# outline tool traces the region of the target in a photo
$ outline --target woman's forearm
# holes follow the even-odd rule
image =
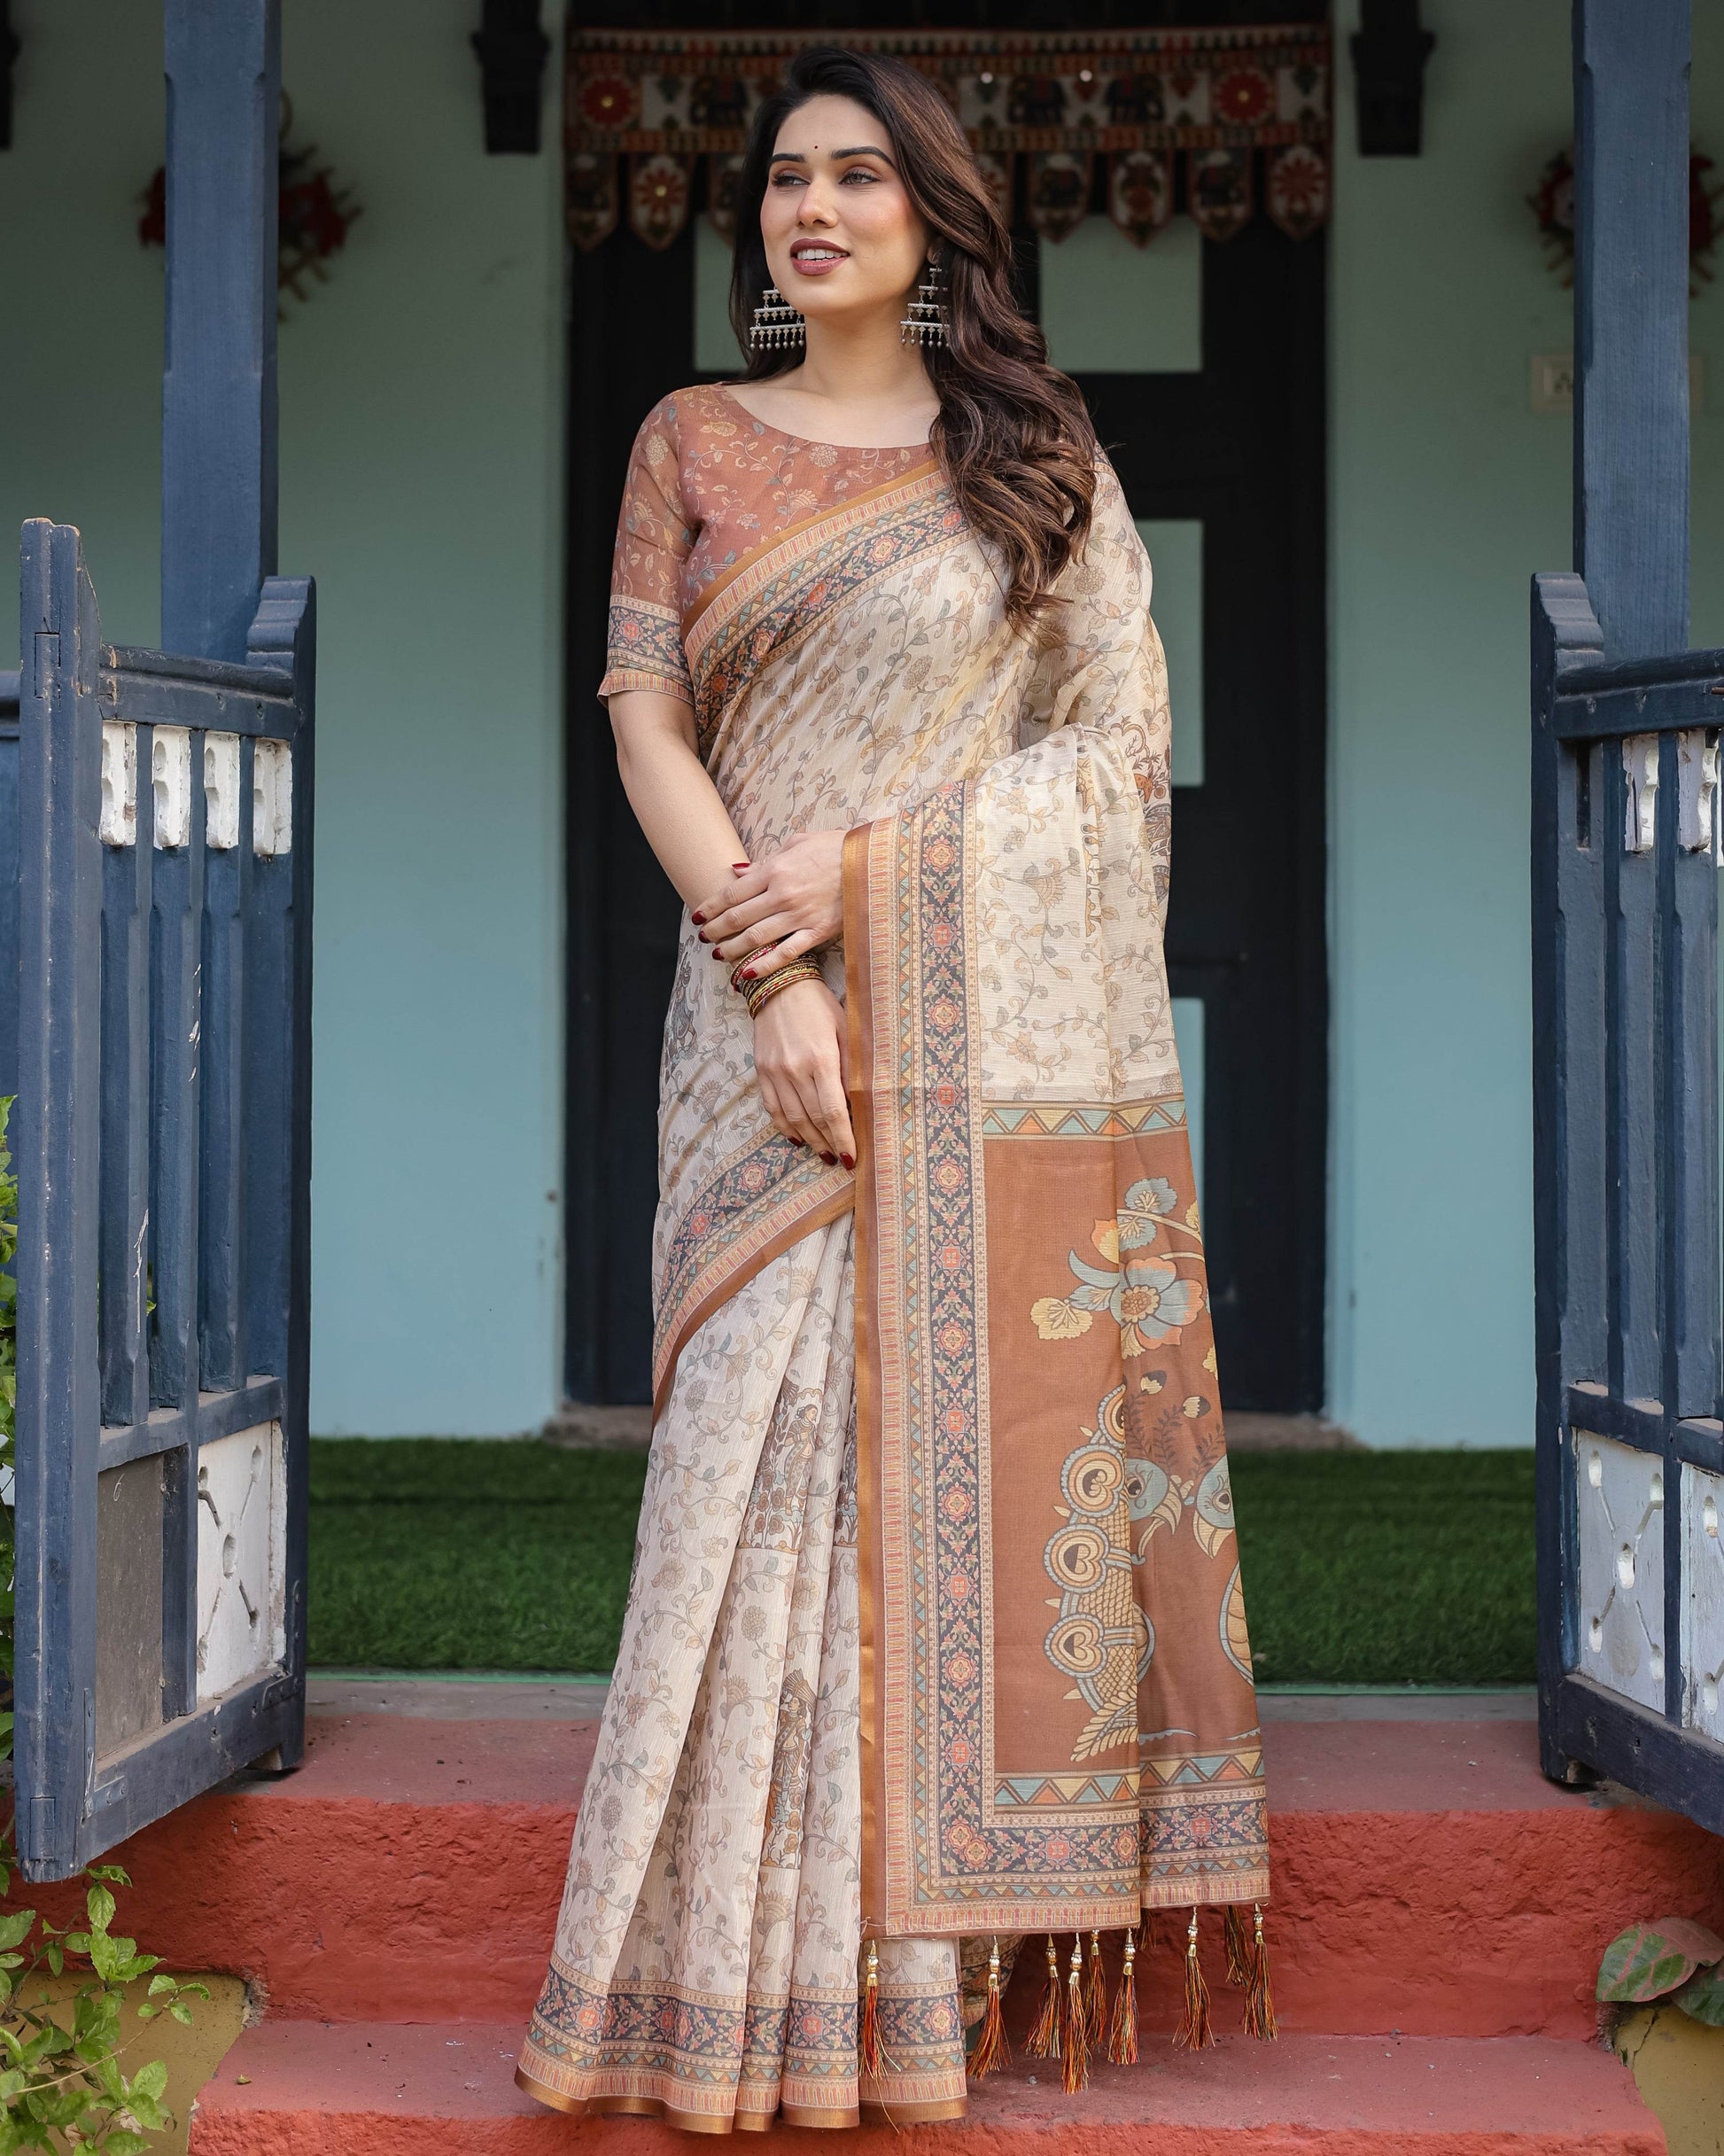
[[[697,756],[693,711],[679,699],[654,692],[631,689],[610,697],[609,704],[623,786],[640,825],[662,868],[687,906],[697,906],[727,885],[735,865],[748,859],[719,795]]]

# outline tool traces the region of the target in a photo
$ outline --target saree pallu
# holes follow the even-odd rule
[[[648,650],[675,624],[707,767],[754,859],[804,829],[845,827],[844,936],[826,972],[847,1003],[855,1178],[779,1138],[758,1102],[748,1017],[686,920],[662,1069],[654,1441],[621,1649],[580,1810],[548,1973],[516,2075],[536,2097],[572,2110],[651,2110],[700,2129],[955,2117],[964,2110],[965,2047],[992,1935],[1138,1926],[1144,1910],[1268,1897],[1262,1771],[1189,1145],[1161,948],[1169,850],[1169,707],[1143,547],[1104,460],[1091,533],[1039,636],[1008,627],[998,575],[931,463],[778,526],[729,560],[687,609],[625,595],[612,649]],[[873,2075],[858,2061],[859,1957],[873,1961],[882,2059]]]

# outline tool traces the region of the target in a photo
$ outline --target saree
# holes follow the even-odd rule
[[[856,1171],[831,1167],[773,1131],[753,1078],[750,1020],[685,915],[661,1066],[653,1442],[619,1654],[579,1815],[546,1981],[520,2053],[516,2080],[539,2099],[570,2111],[648,2111],[698,2130],[960,2117],[991,1950],[1029,1933],[1140,1933],[1146,1911],[1262,1903],[1269,1889],[1262,1765],[1192,1169],[1162,949],[1169,856],[1169,717],[1147,557],[1111,467],[1099,458],[1093,525],[1039,634],[1006,622],[999,564],[971,530],[927,448],[866,451],[804,440],[757,421],[722,385],[666,399],[637,437],[618,529],[605,693],[649,687],[692,706],[698,751],[753,859],[808,829],[845,829],[843,939],[822,960],[844,1008]]]

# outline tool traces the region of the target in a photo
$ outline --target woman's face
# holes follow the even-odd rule
[[[930,242],[928,226],[911,201],[891,157],[888,130],[867,108],[846,97],[821,95],[788,114],[778,135],[761,210],[761,226],[770,275],[787,302],[811,318],[835,318],[900,307],[922,274]]]

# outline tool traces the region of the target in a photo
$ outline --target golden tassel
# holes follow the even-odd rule
[[[1254,1936],[1250,1981],[1245,2003],[1245,2027],[1247,2033],[1266,2042],[1275,2041],[1279,2031],[1274,2005],[1261,1906],[1254,1903]]]
[[[978,2035],[970,2055],[967,2072],[976,2080],[1011,2063],[1011,2051],[1004,2028],[1000,1976],[1000,1957],[997,1936],[991,1943],[989,1965],[987,2004]]]
[[[1038,2016],[1025,2041],[1026,2053],[1033,2058],[1060,2058],[1060,1989],[1056,1948],[1051,1933],[1045,1944],[1047,1980]]]
[[[1105,1973],[1099,1929],[1092,1929],[1085,1989],[1085,2010],[1086,2028],[1091,2045],[1099,2048],[1103,2040],[1103,2033],[1107,2025]]]
[[[1128,2066],[1138,2062],[1138,2039],[1135,1979],[1136,1934],[1129,1930],[1125,1935],[1122,1973],[1116,1995],[1107,2055],[1113,2063]]]
[[[1088,2085],[1090,2043],[1083,1993],[1083,1959],[1080,1934],[1075,1932],[1068,1971],[1064,2055],[1063,2087],[1067,2094],[1077,2093]]]
[[[1198,1912],[1194,1905],[1187,1931],[1184,2017],[1173,2042],[1178,2046],[1192,2049],[1206,2048],[1215,2042],[1210,2022],[1208,1989],[1200,1963],[1198,1949]]]
[[[866,1972],[858,2053],[862,2071],[878,2077],[884,2064],[879,2024],[879,1965],[876,1942],[870,1940],[867,1948]]]
[[[1226,1980],[1230,1985],[1243,1989],[1249,1987],[1252,1975],[1252,1950],[1248,1943],[1239,1906],[1230,1903],[1226,1907],[1224,1919],[1224,1936],[1226,1954]]]

